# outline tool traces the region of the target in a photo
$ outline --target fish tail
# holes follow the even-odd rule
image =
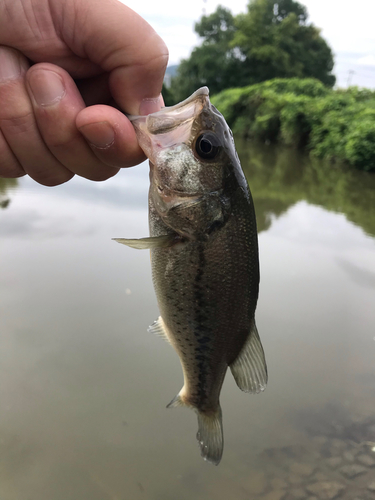
[[[219,464],[221,460],[223,451],[223,438],[222,415],[220,404],[219,403],[216,410],[204,411],[199,410],[187,402],[181,393],[178,393],[167,406],[167,408],[183,407],[181,406],[192,408],[196,411],[198,418],[198,426],[197,439],[199,443],[202,457],[207,461],[215,465]]]
[[[199,443],[201,451],[201,456],[207,461],[215,465],[219,464],[222,457],[223,449],[223,438],[222,415],[220,404],[218,406],[216,411],[204,412],[197,410],[198,420],[198,426],[197,439]]]

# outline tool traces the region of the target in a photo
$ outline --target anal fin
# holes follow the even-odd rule
[[[239,388],[244,392],[257,393],[264,391],[268,380],[267,369],[264,352],[255,323],[254,321],[248,338],[240,353],[234,362],[230,366],[231,371]]]
[[[177,394],[171,401],[167,406],[166,408],[173,408],[186,406],[181,397],[180,394]]]
[[[163,320],[161,316],[159,316],[159,318],[152,323],[153,324],[149,326],[147,331],[156,335],[162,338],[168,342],[170,344],[170,340],[167,335],[165,326]]]

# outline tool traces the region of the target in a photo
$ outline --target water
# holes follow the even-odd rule
[[[293,151],[258,148],[239,141],[238,151],[254,197],[260,234],[261,288],[256,318],[269,366],[269,386],[264,394],[252,396],[240,392],[228,372],[221,397],[224,420],[225,445],[223,461],[218,468],[202,462],[195,438],[197,425],[195,413],[184,409],[166,410],[165,406],[183,386],[179,359],[169,345],[145,330],[159,314],[152,287],[148,252],[131,249],[111,241],[111,237],[142,237],[147,235],[147,164],[125,171],[104,183],[94,183],[78,178],[58,188],[45,188],[24,177],[16,182],[0,182],[0,290],[0,500],[128,500],[242,499],[265,498],[276,488],[289,494],[293,487],[292,462],[308,461],[316,469],[313,481],[319,481],[319,465],[333,456],[332,447],[359,447],[363,441],[375,438],[375,176],[309,161]],[[346,488],[364,486],[337,473]],[[281,478],[288,486],[274,483]],[[373,468],[365,476],[369,482]]]

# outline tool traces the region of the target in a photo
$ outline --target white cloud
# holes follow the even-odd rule
[[[180,17],[187,20],[195,21],[199,19],[204,11],[209,14],[215,11],[218,5],[222,5],[228,8],[235,14],[241,12],[245,12],[248,1],[244,0],[194,0],[179,2],[172,0],[160,0],[156,2],[153,0],[145,0],[141,2],[138,0],[122,0],[126,5],[141,15],[150,23],[149,19],[156,17],[164,18],[166,20]]]
[[[357,64],[361,65],[370,66],[375,66],[375,56],[373,55],[366,55],[368,56],[361,57],[361,58],[357,60]]]
[[[355,5],[341,0],[300,0],[302,4],[306,6],[309,14],[309,21],[322,30],[322,35],[330,45],[336,57],[337,65],[335,69],[340,86],[346,86],[348,78],[348,72],[355,65],[363,65],[363,71],[356,67],[355,79],[352,83],[361,86],[375,87],[375,81],[371,74],[367,74],[365,66],[369,69],[375,65],[368,54],[375,54],[375,31],[372,26],[375,18],[375,0],[356,0]],[[183,58],[188,57],[193,47],[200,42],[194,31],[194,23],[198,21],[204,11],[208,14],[214,12],[219,4],[228,8],[235,14],[246,12],[248,0],[192,0],[180,2],[173,0],[160,0],[156,2],[152,0],[121,0],[127,5],[138,13],[148,21],[166,42],[170,52],[170,64],[176,64]],[[343,65],[344,55],[352,54],[351,61]]]
[[[162,37],[169,49],[169,64],[178,64],[180,60],[189,56],[193,47],[199,44],[199,39],[190,25],[188,26],[181,24],[175,24],[168,26],[164,26],[153,23],[153,27]]]

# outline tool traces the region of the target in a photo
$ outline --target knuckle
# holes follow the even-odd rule
[[[62,149],[66,150],[77,141],[77,136],[67,135],[64,130],[45,130],[42,134],[43,139],[50,149],[57,150]]]
[[[143,64],[149,67],[151,67],[155,70],[164,71],[168,63],[169,57],[169,52],[167,47],[163,40],[155,32],[155,36],[146,42],[148,46],[148,50],[144,50]]]
[[[29,111],[26,113],[11,117],[5,118],[0,119],[0,128],[8,134],[16,135],[23,134],[29,132],[32,127],[33,129],[34,119],[33,112]]]

